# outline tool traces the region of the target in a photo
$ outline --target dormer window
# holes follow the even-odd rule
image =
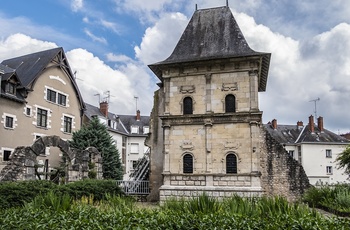
[[[139,132],[139,127],[137,126],[131,126],[131,133],[134,134],[138,134]]]
[[[143,129],[143,134],[148,134],[149,132],[149,126],[144,126]]]
[[[9,94],[15,95],[16,91],[15,84],[8,82],[5,87],[5,92]]]

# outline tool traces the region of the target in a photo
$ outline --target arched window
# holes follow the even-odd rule
[[[193,156],[190,154],[185,154],[183,157],[183,173],[193,173]]]
[[[235,154],[228,154],[226,157],[226,173],[237,173],[237,158]]]
[[[235,107],[235,96],[231,94],[230,94],[226,96],[225,99],[225,111],[226,113],[231,112],[235,112],[236,108]]]
[[[185,97],[183,100],[183,114],[193,114],[193,107],[192,98],[190,97]]]

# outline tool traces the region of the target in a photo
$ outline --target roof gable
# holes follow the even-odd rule
[[[32,89],[35,81],[42,73],[46,68],[55,67],[60,67],[63,72],[69,77],[72,83],[75,90],[80,103],[81,108],[85,107],[83,100],[75,80],[67,59],[65,55],[64,51],[62,47],[51,49],[26,55],[5,60],[0,63],[8,69],[8,70],[13,69],[15,72],[23,87],[27,89]]]

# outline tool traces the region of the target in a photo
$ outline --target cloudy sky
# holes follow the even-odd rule
[[[134,114],[137,100],[137,108],[141,110],[141,115],[149,115],[153,105],[153,93],[157,88],[156,84],[158,80],[146,65],[164,60],[170,55],[195,9],[195,3],[199,9],[222,6],[226,4],[225,0],[60,0],[13,0],[2,2],[0,10],[0,61],[25,54],[61,46],[65,51],[72,69],[76,72],[77,83],[86,102],[98,106],[98,99],[94,94],[99,93],[103,96],[106,91],[110,91],[110,110],[118,114]],[[264,124],[275,118],[281,124],[295,124],[298,120],[307,123],[309,115],[314,115],[315,104],[313,100],[317,99],[317,116],[324,116],[324,127],[337,133],[350,132],[350,5],[348,0],[278,0],[228,0],[229,6],[251,48],[257,51],[272,53],[270,68],[266,92],[260,93],[260,109],[264,112],[263,119]]]

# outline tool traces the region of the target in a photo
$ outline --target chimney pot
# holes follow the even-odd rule
[[[311,116],[309,116],[309,128],[311,133],[314,133],[314,118],[311,114]]]
[[[108,103],[107,101],[104,101],[100,102],[100,110],[102,114],[106,117],[108,117]]]
[[[140,110],[137,110],[136,119],[138,121],[140,121],[140,116],[141,118],[140,114]]]
[[[324,130],[323,121],[323,117],[319,116],[318,119],[318,127],[321,132],[325,131]]]
[[[277,128],[277,121],[278,120],[274,119],[272,121],[272,126],[275,131]]]

